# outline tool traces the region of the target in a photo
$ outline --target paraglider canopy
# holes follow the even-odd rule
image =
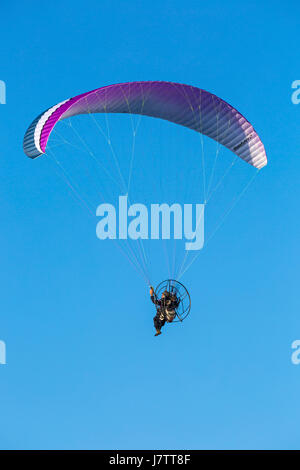
[[[158,272],[151,272],[158,267],[160,276],[169,278],[157,287],[157,295],[160,299],[163,290],[172,291],[179,295],[180,302],[177,311],[177,321],[182,321],[190,312],[190,300],[187,290],[176,279],[180,280],[198,257],[203,247],[207,245],[267,161],[264,145],[254,127],[236,108],[212,93],[191,85],[160,81],[141,81],[115,84],[98,88],[62,101],[43,112],[32,122],[25,135],[23,145],[25,154],[33,160],[44,154],[48,157],[41,158],[40,165],[52,165],[80,205],[86,209],[92,217],[101,218],[97,224],[96,233],[99,240],[112,240],[149,286],[153,278],[157,278]],[[163,275],[161,264],[163,257],[165,261]]]
[[[211,93],[193,86],[170,82],[154,81],[134,82],[110,85],[87,92],[61,102],[50,108],[38,116],[29,127],[24,138],[24,152],[31,158],[35,158],[45,153],[49,137],[57,122],[67,118],[81,114],[100,113],[122,113],[143,115],[166,120],[187,127],[211,138],[229,149],[246,162],[259,169],[268,164],[263,143],[249,121],[238,111],[222,99]]]

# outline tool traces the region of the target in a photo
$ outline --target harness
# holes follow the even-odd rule
[[[165,320],[168,322],[172,322],[176,316],[176,311],[175,302],[170,299],[162,299],[161,304],[158,310],[159,314],[159,318],[161,321]]]

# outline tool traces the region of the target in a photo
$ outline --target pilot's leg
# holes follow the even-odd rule
[[[154,326],[156,330],[156,332],[155,336],[157,336],[161,334],[161,329],[164,324],[165,324],[165,320],[161,320],[160,317],[160,312],[157,312],[157,313],[153,319],[154,323]]]

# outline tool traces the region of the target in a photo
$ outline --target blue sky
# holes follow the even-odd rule
[[[299,11],[298,2],[256,1],[249,3],[212,1],[203,6],[201,2],[155,1],[71,1],[59,2],[13,2],[1,6],[0,77],[7,84],[7,105],[0,105],[1,286],[1,310],[0,337],[7,345],[7,365],[0,365],[0,449],[129,449],[274,448],[297,449],[300,441],[298,395],[300,380],[300,367],[291,364],[291,342],[300,337],[298,282],[299,235],[299,129],[300,107],[291,103],[291,83],[299,77],[299,49],[297,40]],[[192,313],[184,325],[170,326],[160,338],[153,338],[153,307],[149,302],[147,288],[114,246],[103,246],[95,236],[95,223],[72,198],[53,170],[40,159],[33,163],[22,152],[22,137],[30,122],[39,112],[66,98],[107,84],[136,80],[167,80],[191,84],[213,92],[238,108],[255,126],[265,145],[270,161],[184,278],[193,299]]]

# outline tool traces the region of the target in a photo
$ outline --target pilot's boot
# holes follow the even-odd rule
[[[157,336],[161,334],[161,330],[157,329],[156,330],[155,336]]]

